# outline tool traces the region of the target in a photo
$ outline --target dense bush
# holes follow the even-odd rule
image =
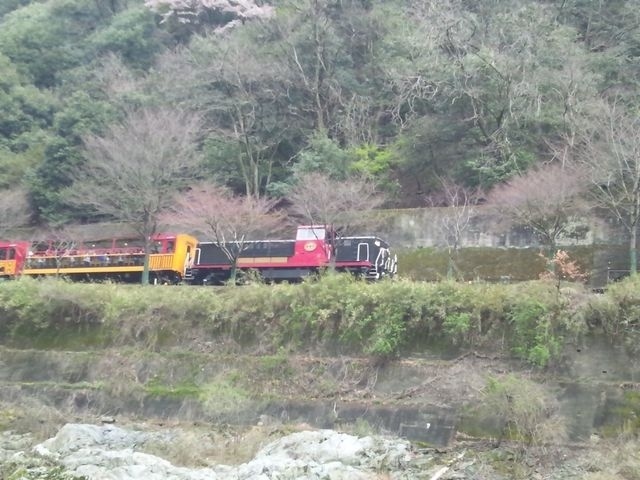
[[[548,389],[543,385],[523,377],[518,377],[511,375],[506,375],[499,377],[490,377],[483,391],[483,401],[476,406],[473,413],[486,421],[492,419],[495,424],[495,433],[498,444],[505,439],[512,439],[519,440],[524,451],[533,446],[542,446],[550,444],[557,444],[567,440],[567,426],[559,414],[559,406],[557,401]]]
[[[28,279],[0,284],[0,335],[4,344],[46,343],[71,349],[75,341],[102,347],[112,345],[134,345],[152,349],[178,344],[213,343],[231,348],[271,353],[284,349],[367,355],[384,358],[427,349],[450,352],[460,348],[504,352],[543,368],[558,358],[567,339],[574,339],[590,330],[600,329],[612,338],[632,346],[640,332],[640,279],[633,278],[615,285],[605,295],[592,295],[578,285],[558,290],[553,283],[542,281],[506,285],[446,282],[428,283],[402,280],[374,283],[358,281],[347,276],[329,274],[318,280],[295,285],[251,285],[233,288],[150,286],[103,284],[77,284],[53,280],[37,281]]]
[[[619,282],[610,285],[605,295],[595,297],[590,300],[585,311],[585,320],[591,328],[601,328],[605,334],[617,343],[624,345],[626,349],[633,353],[640,351],[640,275],[636,275]]]

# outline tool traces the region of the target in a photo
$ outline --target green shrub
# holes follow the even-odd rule
[[[206,384],[200,386],[198,398],[206,412],[217,415],[240,411],[250,403],[250,396],[248,391],[244,388],[234,379],[232,375],[226,377],[222,376],[214,379]]]
[[[515,354],[537,366],[544,367],[560,352],[560,339],[556,334],[549,306],[532,299],[527,299],[513,306],[508,315],[509,322],[513,325],[512,347]]]
[[[483,400],[476,408],[476,413],[482,418],[493,418],[497,426],[497,432],[490,432],[491,436],[497,435],[499,442],[503,439],[517,440],[525,446],[529,445],[540,446],[550,442],[555,444],[562,440],[566,440],[567,431],[566,426],[558,414],[559,407],[552,394],[546,390],[544,386],[528,379],[511,375],[488,378],[483,393]]]
[[[28,279],[0,284],[0,338],[7,342],[35,345],[44,339],[57,348],[72,348],[80,342],[97,347],[130,345],[149,350],[156,350],[186,343],[223,345],[229,350],[247,349],[260,354],[273,354],[283,347],[287,350],[316,349],[338,353],[391,357],[406,352],[428,349],[447,351],[453,348],[500,348],[538,366],[547,366],[558,356],[564,335],[580,335],[586,322],[599,322],[608,334],[623,338],[637,331],[640,299],[635,283],[618,285],[604,296],[586,301],[578,285],[566,293],[542,281],[513,284],[459,283],[451,281],[432,283],[399,279],[374,283],[358,280],[346,275],[327,273],[319,278],[298,284],[264,285],[258,283],[239,287],[150,286],[106,284],[78,284],[52,279],[41,281]]]
[[[585,323],[593,330],[600,329],[614,342],[623,344],[630,353],[635,354],[640,352],[640,275],[634,275],[610,286],[604,294],[590,298],[584,310]]]
[[[601,432],[605,435],[611,437],[623,436],[628,438],[633,437],[638,437],[640,434],[640,391],[632,390],[626,390],[619,399],[613,401],[613,407],[610,411],[610,415],[608,415],[604,424],[601,428]]]
[[[444,330],[451,338],[454,344],[461,343],[471,328],[471,314],[467,312],[456,312],[446,316],[443,324]]]

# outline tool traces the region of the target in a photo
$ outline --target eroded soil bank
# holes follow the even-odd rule
[[[248,461],[264,443],[297,430],[330,429],[357,435],[380,434],[410,440],[418,453],[445,456],[437,460],[444,465],[458,465],[441,478],[477,478],[479,471],[493,472],[489,478],[531,478],[534,473],[564,472],[564,476],[538,478],[586,478],[585,461],[617,442],[617,453],[634,444],[633,436],[621,438],[626,420],[622,416],[638,406],[629,400],[638,392],[637,360],[603,342],[590,342],[568,350],[555,371],[526,368],[519,362],[476,352],[460,352],[453,359],[427,354],[377,362],[367,357],[332,357],[278,352],[276,355],[222,352],[217,346],[196,344],[160,352],[127,348],[83,351],[0,348],[0,427],[30,445],[52,436],[65,424],[116,422],[118,425],[146,425],[146,428],[178,428],[184,441],[200,438],[204,451],[194,450],[194,456],[185,454],[189,447],[180,447],[176,457],[167,446],[159,449],[170,461],[199,466],[198,451],[209,459],[224,459],[229,463]],[[490,385],[516,380],[541,389],[534,392],[544,396],[542,425],[529,427],[549,429],[545,437],[523,438],[510,424],[525,421],[517,416],[520,413],[496,400]],[[640,478],[637,476],[618,476],[621,468],[640,473],[638,457],[630,453],[613,468],[602,454],[602,465],[593,467],[612,476],[592,478]],[[462,451],[467,463],[453,461]],[[499,477],[499,469],[506,469],[506,476]],[[228,450],[219,447],[222,438]]]
[[[448,470],[449,478],[590,478],[639,478],[637,451],[640,411],[638,336],[637,310],[640,279],[631,279],[597,296],[575,285],[563,286],[548,282],[503,286],[480,284],[391,282],[371,285],[335,275],[309,284],[206,289],[67,284],[53,281],[8,283],[0,288],[0,426],[5,460],[22,451],[29,459],[34,445],[56,435],[66,424],[89,424],[178,431],[170,446],[157,447],[161,457],[183,466],[248,463],[260,448],[293,432],[326,429],[357,435],[381,434],[412,443],[414,453],[435,458],[430,466],[459,465]],[[16,475],[21,466],[0,472],[6,478],[33,478]]]

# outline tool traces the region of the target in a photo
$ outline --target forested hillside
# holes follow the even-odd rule
[[[299,171],[323,173],[337,180],[366,175],[386,194],[387,206],[421,206],[436,201],[444,183],[486,190],[513,177],[547,164],[619,158],[621,149],[626,159],[639,163],[638,116],[640,69],[640,1],[542,0],[234,0],[5,0],[0,3],[0,187],[5,198],[19,186],[26,191],[31,225],[91,219],[86,211],[67,199],[77,171],[86,163],[93,140],[126,120],[133,110],[154,108],[198,114],[202,127],[194,139],[202,163],[192,179],[221,182],[240,195],[277,197],[286,194]],[[628,171],[611,165],[598,179]]]

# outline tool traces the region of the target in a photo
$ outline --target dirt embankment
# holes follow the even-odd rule
[[[484,471],[491,478],[589,478],[587,467],[606,475],[597,478],[639,478],[618,475],[639,468],[640,460],[628,450],[634,441],[628,436],[622,443],[619,435],[606,436],[606,408],[613,409],[624,393],[638,388],[627,376],[633,365],[621,365],[598,345],[571,355],[557,372],[534,371],[500,357],[471,351],[452,358],[413,356],[379,363],[368,358],[344,356],[333,357],[280,352],[274,355],[223,352],[221,347],[196,341],[188,346],[158,353],[134,348],[78,351],[66,351],[0,348],[0,427],[14,435],[25,434],[31,444],[54,435],[64,424],[114,422],[120,425],[142,424],[155,429],[178,428],[181,445],[174,444],[174,454],[159,446],[160,453],[180,464],[201,465],[203,456],[212,461],[245,462],[268,440],[303,429],[329,428],[361,435],[379,433],[412,440],[416,452],[452,466],[444,478],[477,478]],[[545,397],[539,411],[518,404],[536,404],[536,397]],[[617,468],[606,454],[616,444]],[[526,425],[526,415],[533,415],[540,424]]]
[[[51,281],[7,283],[0,291],[0,383],[0,428],[12,436],[26,434],[30,443],[54,436],[64,424],[114,422],[119,425],[139,423],[156,428],[178,428],[186,432],[180,462],[196,464],[203,459],[231,455],[244,462],[265,442],[294,430],[324,428],[360,434],[381,433],[411,440],[417,451],[453,454],[452,463],[462,449],[472,476],[459,478],[500,478],[495,471],[506,472],[502,478],[527,478],[575,463],[580,473],[584,453],[593,460],[614,442],[616,452],[626,452],[640,429],[639,359],[629,353],[639,330],[627,320],[637,304],[637,284],[624,282],[599,297],[576,287],[559,289],[549,282],[508,286],[398,282],[371,284],[331,275],[322,281],[299,285],[257,286],[226,290],[69,284]],[[594,473],[636,466],[638,461],[604,454]]]

